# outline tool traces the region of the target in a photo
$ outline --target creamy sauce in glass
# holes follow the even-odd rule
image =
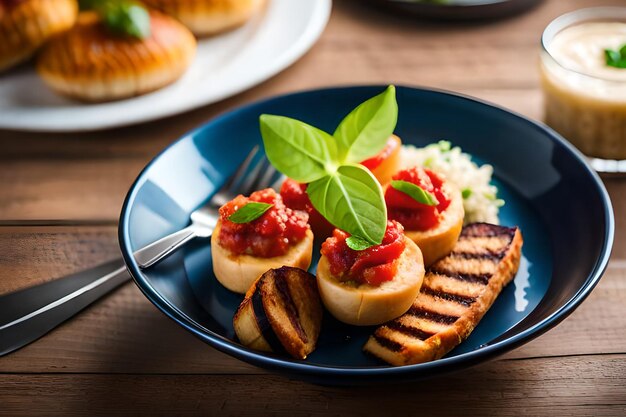
[[[545,47],[546,51],[542,53],[541,67],[542,83],[545,100],[546,122],[588,156],[605,159],[626,160],[626,69],[611,67],[606,62],[605,49],[619,50],[626,42],[626,21],[599,21],[597,19],[569,26],[557,32]]]
[[[594,77],[617,81],[626,81],[626,69],[612,67],[607,65],[605,55],[605,49],[619,50],[626,42],[626,23],[618,22],[590,22],[567,28],[557,34],[548,47],[548,51],[557,62],[566,68]]]

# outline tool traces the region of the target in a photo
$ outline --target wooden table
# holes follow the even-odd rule
[[[533,415],[626,415],[626,181],[615,179],[606,181],[615,208],[617,231],[612,260],[603,279],[583,305],[558,327],[538,339],[494,361],[458,373],[408,385],[361,388],[333,388],[311,385],[267,372],[231,358],[202,343],[167,319],[130,283],[32,345],[0,359],[0,416],[46,415],[79,416],[144,414],[173,416],[262,414],[269,415],[387,415],[393,413]],[[6,293],[89,267],[118,256],[116,223],[125,192],[142,167],[162,148],[185,132],[221,112],[253,100],[290,91],[333,85],[363,83],[389,83],[434,86],[470,94],[505,106],[536,119],[541,119],[541,96],[538,86],[537,64],[540,32],[550,20],[567,11],[599,4],[598,0],[550,0],[524,15],[501,21],[478,24],[431,24],[383,14],[353,1],[337,0],[327,29],[317,45],[298,63],[266,83],[226,101],[182,115],[147,124],[104,132],[80,134],[37,134],[0,131],[0,293]],[[624,0],[602,0],[603,4],[624,5]]]

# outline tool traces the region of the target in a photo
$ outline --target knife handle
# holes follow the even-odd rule
[[[0,357],[26,345],[36,340],[131,278],[122,259],[117,259],[88,270],[83,271],[39,285],[4,295],[0,297]]]

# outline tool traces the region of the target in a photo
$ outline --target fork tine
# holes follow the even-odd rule
[[[274,182],[270,185],[270,188],[272,188],[276,190],[277,191],[279,191],[282,185],[282,184],[287,177],[284,175],[280,173],[277,174],[279,174],[276,178]]]
[[[238,193],[248,195],[255,190],[261,173],[266,166],[269,162],[263,155],[249,171],[238,188]]]
[[[277,172],[273,165],[272,166],[270,162],[267,167],[265,171],[258,181],[259,182],[255,185],[260,189],[269,188],[272,183],[276,173]]]
[[[244,160],[240,165],[236,171],[227,181],[221,189],[228,190],[234,192],[236,191],[235,186],[238,183],[243,179],[245,174],[254,158],[259,151],[259,145],[255,145],[248,154]]]

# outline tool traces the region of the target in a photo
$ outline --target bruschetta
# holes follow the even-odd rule
[[[388,139],[386,144],[382,151],[377,155],[360,163],[373,173],[381,185],[387,184],[395,173],[401,168],[401,141],[399,137],[395,135],[391,135]]]
[[[313,242],[313,235],[307,222],[308,218],[306,213],[292,210],[285,206],[280,195],[270,188],[252,193],[249,198],[240,195],[220,208],[220,218],[211,238],[211,246],[213,270],[218,281],[231,291],[244,294],[258,277],[269,269],[284,266],[296,267],[307,270],[311,262]],[[260,216],[248,222],[234,222],[233,215],[251,202],[271,205],[271,207]]]
[[[463,201],[460,191],[452,184],[431,171],[418,167],[414,167],[400,171],[393,176],[391,183],[385,187],[385,200],[387,205],[389,218],[399,222],[405,227],[405,234],[419,246],[423,254],[425,266],[428,266],[451,252],[462,230],[464,215]],[[411,195],[410,191],[398,185],[397,182],[413,184],[433,198],[430,203],[419,202]]]
[[[349,248],[346,243],[347,234],[336,228],[332,236],[322,244],[322,255],[317,268],[317,282],[323,304],[333,316],[344,323],[363,326],[381,324],[401,315],[406,312],[419,292],[425,271],[421,252],[417,245],[403,234],[401,225],[396,222],[389,222],[382,244],[360,251],[355,251]]]

